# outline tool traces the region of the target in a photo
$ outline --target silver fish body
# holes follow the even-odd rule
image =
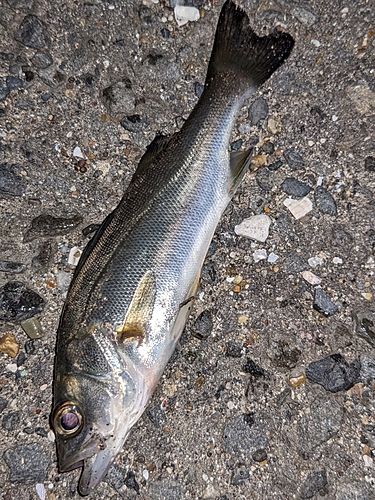
[[[185,324],[198,283],[202,265],[217,224],[249,164],[250,152],[239,153],[230,159],[228,147],[231,132],[237,115],[246,98],[288,57],[293,45],[292,37],[281,32],[271,37],[258,38],[251,30],[246,14],[229,0],[222,9],[204,92],[199,102],[180,131],[170,138],[157,138],[148,149],[118,207],[106,219],[86,249],[77,267],[61,317],[58,333],[55,373],[53,425],[56,432],[59,466],[62,471],[84,465],[79,487],[82,494],[87,494],[98,484],[121,449],[131,428],[142,414],[173,351]],[[252,60],[249,69],[244,62],[227,64],[228,56],[225,52],[229,40],[242,37],[254,46],[255,56],[247,53],[241,59]],[[270,60],[262,65],[263,52]]]

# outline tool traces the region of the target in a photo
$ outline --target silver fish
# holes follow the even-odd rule
[[[224,4],[219,19],[203,94],[182,129],[170,138],[157,137],[146,151],[119,205],[106,219],[86,248],[77,267],[63,310],[58,330],[52,422],[56,435],[60,471],[83,467],[78,490],[85,496],[102,480],[116,456],[121,450],[130,430],[142,414],[174,349],[184,327],[198,283],[204,258],[218,222],[250,164],[251,150],[229,156],[228,146],[235,119],[244,102],[288,57],[294,44],[293,37],[281,31],[260,39],[251,28],[246,13],[230,0]]]

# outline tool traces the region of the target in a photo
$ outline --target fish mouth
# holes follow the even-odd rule
[[[83,467],[87,459],[98,454],[103,448],[103,444],[101,439],[99,437],[95,438],[92,438],[80,452],[79,454],[75,453],[69,453],[69,448],[64,446],[64,443],[58,443],[58,463],[60,472],[67,472],[79,468]]]
[[[102,480],[105,476],[114,460],[115,456],[106,448],[95,455],[87,458],[83,462],[83,470],[80,478],[78,487],[79,493],[83,496],[89,495],[93,490]]]

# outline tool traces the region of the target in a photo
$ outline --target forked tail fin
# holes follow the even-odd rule
[[[241,87],[258,87],[268,79],[274,71],[280,67],[290,54],[294,45],[294,41],[291,35],[283,32],[278,32],[262,37],[258,37],[250,26],[250,22],[246,12],[239,7],[231,0],[227,0],[221,11],[216,31],[215,40],[207,73],[206,82],[207,86],[220,75],[231,73],[237,77]]]

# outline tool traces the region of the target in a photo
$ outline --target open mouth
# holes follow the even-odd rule
[[[79,493],[84,496],[90,494],[99,482],[104,478],[108,471],[114,459],[114,455],[107,449],[101,451],[95,455],[84,460],[83,469],[81,477],[79,483]]]

